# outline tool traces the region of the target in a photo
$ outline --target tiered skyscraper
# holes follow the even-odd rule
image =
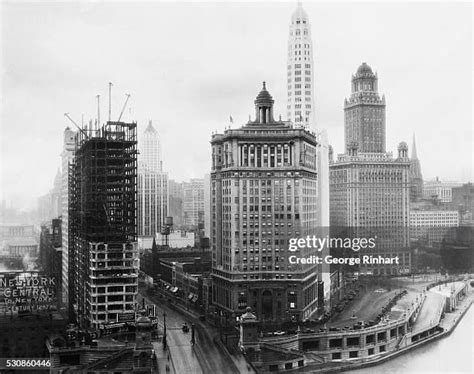
[[[138,284],[139,259],[138,258],[136,205],[137,197],[137,158],[136,123],[113,122],[109,121],[99,129],[85,128],[78,133],[73,165],[70,174],[69,229],[69,241],[74,259],[74,266],[68,270],[74,273],[74,281],[78,320],[80,327],[98,329],[118,320],[123,321],[131,315],[133,321]]]
[[[211,210],[211,241],[213,268],[213,303],[227,317],[244,313],[247,306],[251,307],[260,319],[269,319],[275,321],[306,319],[318,308],[318,271],[315,265],[290,264],[290,256],[305,257],[312,253],[307,248],[292,252],[288,251],[290,238],[304,238],[308,235],[316,235],[320,217],[318,207],[317,141],[315,135],[303,128],[274,119],[273,110],[274,101],[264,85],[255,102],[255,119],[238,129],[228,129],[222,134],[212,135]]]
[[[376,236],[376,247],[366,254],[387,257],[399,256],[400,264],[383,266],[362,266],[360,270],[379,275],[409,273],[411,264],[411,256],[408,248],[409,242],[410,159],[408,157],[408,148],[406,142],[401,142],[398,148],[398,158],[393,158],[392,153],[385,153],[385,97],[380,98],[377,89],[377,77],[366,63],[363,63],[352,78],[352,93],[350,98],[345,100],[345,135],[346,153],[340,155],[336,161],[330,160],[330,217],[331,227],[355,228],[354,233],[359,236]]]
[[[386,140],[385,133],[385,96],[380,97],[378,91],[378,79],[377,75],[373,73],[371,68],[364,62],[358,69],[355,75],[352,76],[352,90],[350,98],[345,100],[344,104],[345,120],[345,150],[347,151],[353,142],[358,143],[358,151],[362,153],[384,153]]]
[[[313,71],[314,67],[311,34],[311,29],[308,16],[302,7],[301,2],[298,2],[297,8],[292,16],[289,31],[287,69],[287,117],[295,126],[314,127],[314,109]]]
[[[140,142],[140,151],[138,167],[138,235],[143,236],[154,237],[156,233],[160,232],[165,218],[168,214],[168,203],[169,199],[168,188],[168,174],[162,170],[161,147],[159,136],[151,121],[150,121],[146,129]]]

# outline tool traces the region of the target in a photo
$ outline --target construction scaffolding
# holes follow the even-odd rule
[[[137,154],[136,123],[130,123],[109,121],[101,127],[86,126],[81,128],[77,136],[75,156],[70,172],[69,206],[71,249],[74,260],[74,270],[75,307],[80,327],[97,329],[109,323],[118,321],[122,316],[134,311],[138,284],[137,217]]]

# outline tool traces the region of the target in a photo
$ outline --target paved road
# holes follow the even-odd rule
[[[167,338],[169,349],[174,367],[176,373],[182,374],[221,373],[238,374],[240,371],[236,369],[235,365],[214,343],[213,338],[218,333],[215,328],[207,325],[198,320],[183,316],[178,312],[168,307],[163,299],[151,296],[145,296],[145,300],[149,304],[155,303],[159,320],[159,325],[162,330],[163,324],[163,312],[166,312]],[[181,329],[184,322],[188,323],[189,326],[192,321],[196,326],[196,343],[193,348],[191,344],[191,332],[184,334]],[[163,346],[159,343],[159,350]]]
[[[416,321],[412,329],[414,333],[421,330],[424,330],[431,326],[437,325],[439,321],[439,316],[444,306],[444,296],[428,291],[426,294],[426,298],[422,306]]]

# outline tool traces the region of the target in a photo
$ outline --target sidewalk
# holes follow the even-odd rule
[[[158,372],[161,374],[177,374],[173,362],[173,360],[170,354],[169,355],[169,350],[163,351],[161,342],[157,342],[154,346],[157,361],[158,365]],[[167,373],[166,369],[166,365],[167,366],[169,367],[169,371]]]
[[[249,373],[253,374],[256,373],[253,369],[247,362],[245,358],[240,351],[233,354],[229,352],[228,352],[223,343],[219,341],[218,337],[217,336],[214,338],[214,342],[218,345],[221,350],[223,350],[229,354],[227,356],[231,359],[238,370],[241,374]]]

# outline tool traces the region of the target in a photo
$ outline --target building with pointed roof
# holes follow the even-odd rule
[[[314,70],[313,51],[309,18],[300,1],[298,1],[297,7],[292,15],[289,30],[287,66],[287,118],[296,126],[308,127],[314,129],[315,124],[314,113],[315,109],[314,98],[314,89],[313,85],[314,77]]]
[[[165,218],[168,214],[169,199],[168,176],[167,172],[163,172],[162,152],[160,138],[158,133],[150,120],[139,143],[140,153],[138,159],[138,235],[141,237],[153,237],[161,231]]]
[[[421,169],[420,162],[417,156],[415,137],[413,134],[413,139],[412,152],[410,162],[410,200],[414,202],[420,200],[423,196],[423,179]]]

